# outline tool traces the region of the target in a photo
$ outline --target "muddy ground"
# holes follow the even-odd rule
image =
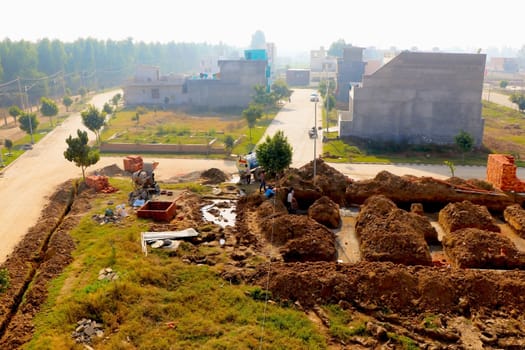
[[[367,235],[381,238],[360,244],[375,245],[374,252],[392,250],[392,241],[388,235],[410,233],[422,247],[427,236],[434,237],[427,224],[409,211],[410,206],[437,213],[450,203],[468,201],[486,208],[490,214],[500,218],[504,209],[515,202],[504,193],[493,190],[484,182],[459,180],[441,181],[430,178],[399,177],[383,172],[372,180],[356,182],[343,176],[322,162],[317,167],[317,176],[314,183],[311,163],[300,169],[292,169],[280,179],[274,180],[278,187],[277,195],[271,201],[245,187],[246,194],[238,199],[236,227],[209,231],[194,241],[193,245],[225,239],[228,243],[231,260],[219,273],[231,283],[249,283],[268,287],[276,301],[289,301],[306,313],[328,333],[329,321],[319,305],[331,303],[367,319],[365,333],[344,340],[332,336],[328,341],[331,349],[392,349],[403,348],[386,337],[387,331],[412,338],[420,349],[525,349],[525,273],[520,265],[511,270],[485,261],[482,268],[470,269],[454,265],[437,267],[428,262],[421,264],[406,251],[404,259],[365,259],[355,264],[338,264],[334,236],[331,230],[308,215],[308,208],[318,201],[332,212],[335,206],[363,205],[371,195],[382,194],[389,201],[360,221]],[[47,283],[71,263],[74,243],[67,233],[90,208],[90,201],[99,194],[69,182],[62,185],[51,198],[38,224],[32,228],[3,265],[9,272],[11,286],[6,293],[0,295],[0,348],[16,349],[32,337],[33,330],[32,320],[47,296]],[[206,226],[199,209],[210,201],[192,193],[186,192],[181,195],[180,211],[171,223],[151,225],[151,231]],[[463,235],[472,246],[491,248],[490,235],[470,231]],[[284,205],[286,189],[293,185],[298,206],[297,214],[289,214]],[[223,176],[215,170],[209,170],[207,179],[195,173],[190,178],[215,183],[223,181]],[[463,254],[469,254],[467,260],[477,253],[476,249],[458,251],[459,244],[450,244],[450,253],[458,262]],[[213,265],[213,256],[185,256],[187,263],[206,263]],[[258,254],[265,263],[255,266],[244,263],[250,254]],[[508,250],[502,251],[496,240],[494,245],[499,261],[510,253],[523,253]],[[107,175],[121,174],[118,168],[105,169]],[[451,237],[446,240],[459,243],[460,237]],[[334,217],[324,219],[334,225]],[[396,257],[404,250],[400,244]],[[402,229],[394,230],[397,221]]]

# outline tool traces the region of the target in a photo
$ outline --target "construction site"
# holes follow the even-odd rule
[[[399,176],[382,171],[374,179],[355,181],[340,173],[321,160],[316,160],[316,177],[312,162],[298,169],[290,168],[280,179],[269,179],[276,189],[274,197],[268,198],[258,191],[259,183],[241,184],[217,169],[176,178],[172,182],[192,181],[213,186],[212,193],[204,195],[189,191],[162,191],[167,182],[156,182],[153,175],[157,164],[140,163],[141,158],[126,158],[123,169],[117,165],[97,170],[78,188],[70,181],[59,188],[42,213],[42,220],[32,228],[3,265],[9,272],[10,288],[1,295],[1,348],[18,348],[29,342],[36,330],[32,319],[43,308],[49,283],[71,264],[75,265],[75,248],[79,243],[68,235],[97,202],[119,192],[107,179],[128,177],[133,182],[126,213],[133,220],[143,220],[149,232],[133,233],[127,248],[152,260],[161,251],[175,251],[170,257],[188,265],[207,265],[229,284],[255,286],[268,293],[262,302],[285,304],[305,314],[325,337],[325,349],[525,349],[525,236],[524,183],[517,178],[513,157],[492,154],[487,163],[487,179],[462,179],[454,177],[442,181],[431,177]],[[70,344],[74,348],[109,349],[117,327],[102,316],[94,320],[90,335],[82,331],[86,326],[68,325],[77,332]],[[324,309],[325,305],[335,305],[355,319],[364,319],[363,329],[344,335],[333,333],[333,321]],[[122,215],[122,208],[92,218],[106,225]],[[286,207],[287,189],[294,187],[294,206],[291,212]],[[106,268],[99,279],[116,278],[112,269]],[[176,253],[179,242],[192,248],[185,254]],[[124,348],[153,348],[131,341]],[[86,312],[86,319],[98,314]],[[152,262],[144,257],[142,265]]]

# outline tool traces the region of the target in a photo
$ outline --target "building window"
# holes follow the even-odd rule
[[[155,88],[151,90],[151,97],[154,99],[159,99],[160,97],[160,93],[158,88]]]

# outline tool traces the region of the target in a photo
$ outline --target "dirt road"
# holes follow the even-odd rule
[[[70,178],[77,178],[81,176],[81,170],[72,163],[66,160],[63,155],[66,148],[65,139],[71,134],[76,136],[76,129],[86,130],[82,124],[80,114],[75,113],[42,139],[32,150],[26,152],[7,168],[2,171],[0,178],[0,196],[3,200],[0,213],[0,261],[4,261],[6,257],[31,226],[36,223],[49,195],[55,191],[56,186]],[[115,91],[94,96],[92,103],[100,108],[115,95]],[[90,139],[94,139],[94,134],[89,132]]]

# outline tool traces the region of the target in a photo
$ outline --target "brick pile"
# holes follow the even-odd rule
[[[514,157],[509,155],[499,154],[491,154],[488,156],[487,167],[487,181],[493,184],[497,188],[503,191],[525,192],[525,182],[520,180],[516,175],[517,168],[514,162]]]
[[[142,169],[143,167],[143,160],[141,156],[133,155],[127,155],[123,160],[124,166],[124,170],[132,173]]]
[[[86,176],[86,183],[90,188],[94,188],[97,192],[108,193],[116,192],[117,190],[116,188],[112,187],[109,183],[109,179],[107,176],[97,175]]]

